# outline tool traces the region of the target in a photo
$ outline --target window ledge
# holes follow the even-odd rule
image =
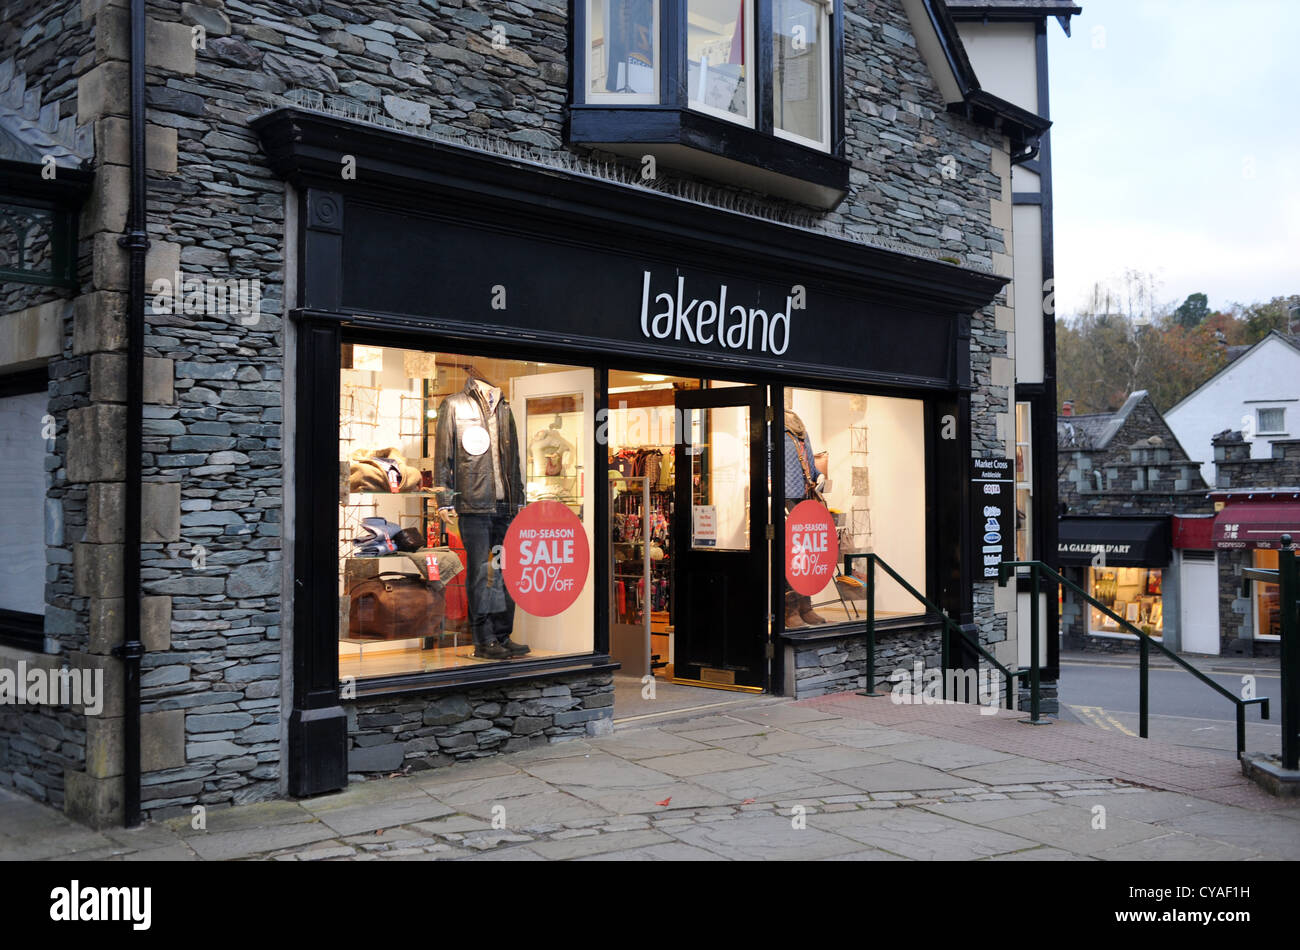
[[[379,696],[413,692],[432,693],[451,691],[462,691],[470,687],[507,684],[539,679],[545,679],[585,672],[590,673],[613,672],[621,668],[621,664],[611,661],[607,655],[589,655],[567,659],[548,659],[532,661],[506,661],[499,664],[417,673],[398,674],[381,677],[358,679],[356,683],[356,699],[369,699]]]
[[[850,163],[846,159],[773,135],[769,135],[701,112],[677,106],[613,106],[602,104],[585,104],[571,106],[569,140],[638,159],[651,154],[657,163],[724,183],[792,200],[823,210],[834,209],[848,193]]]
[[[816,630],[799,629],[793,632],[788,631],[781,634],[781,640],[788,642],[812,642],[858,636],[866,637],[865,620],[860,620],[831,625],[819,625]],[[891,633],[932,629],[942,625],[942,621],[936,617],[921,614],[876,621],[876,634]]]

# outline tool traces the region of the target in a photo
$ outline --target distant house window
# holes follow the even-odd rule
[[[1262,433],[1281,433],[1285,431],[1285,408],[1259,408],[1257,412],[1257,432]]]

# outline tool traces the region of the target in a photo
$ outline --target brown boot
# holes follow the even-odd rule
[[[805,624],[811,625],[826,624],[826,619],[817,614],[814,610],[811,603],[811,597],[806,596],[799,598],[798,605],[798,613],[800,617]]]
[[[785,620],[784,625],[786,630],[803,627],[807,625],[801,617],[799,611],[799,602],[797,596],[792,592],[786,592],[786,599]]]

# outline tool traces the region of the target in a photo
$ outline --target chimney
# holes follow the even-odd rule
[[[1074,402],[1071,400],[1065,400],[1062,405],[1062,416],[1067,417],[1071,417],[1073,414]]]

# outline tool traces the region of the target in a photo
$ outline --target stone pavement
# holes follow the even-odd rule
[[[839,694],[796,703],[768,699],[715,712],[676,711],[624,724],[611,736],[575,741],[354,785],[339,793],[297,802],[281,801],[208,811],[204,831],[183,818],[130,830],[90,831],[39,804],[0,790],[0,859],[245,860],[675,860],[782,859],[809,860],[1182,860],[1300,859],[1300,804],[1273,799],[1242,778],[1236,762],[1199,750],[1168,746],[1064,723],[1031,728],[1006,709],[988,717],[965,705],[896,706],[888,699]]]

